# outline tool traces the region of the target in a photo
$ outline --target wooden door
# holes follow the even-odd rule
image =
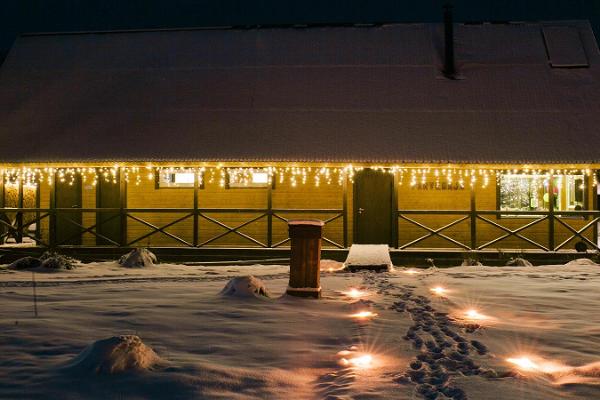
[[[57,211],[55,220],[55,243],[58,245],[80,245],[82,242],[82,213],[74,211]],[[82,207],[82,189],[81,176],[76,174],[71,182],[71,176],[64,182],[60,182],[60,179],[55,179],[54,192],[54,207],[58,209],[76,209]]]
[[[354,243],[361,244],[384,244],[393,245],[393,226],[395,207],[393,206],[394,190],[394,178],[392,174],[370,169],[365,169],[360,171],[355,175],[354,184]]]
[[[108,240],[98,237],[96,238],[97,245],[118,245],[121,241],[122,232],[120,211],[107,211],[105,212],[98,212],[96,216],[97,229],[96,232],[110,240]],[[119,178],[117,176],[116,182],[110,181],[108,182],[102,179],[99,180],[96,186],[96,200],[97,208],[109,208],[116,209],[120,208],[121,200],[121,194]]]

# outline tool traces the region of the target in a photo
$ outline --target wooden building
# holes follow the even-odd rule
[[[0,70],[0,241],[6,249],[27,246],[109,249],[138,246],[205,252],[287,248],[287,220],[295,217],[324,219],[324,248],[346,249],[353,243],[386,243],[398,251],[573,251],[575,245],[598,249],[597,172],[600,165],[600,53],[590,25],[583,21],[482,24],[407,24],[331,27],[278,27],[43,34],[23,35],[16,42]]]

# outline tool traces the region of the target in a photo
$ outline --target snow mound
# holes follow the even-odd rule
[[[507,261],[506,266],[520,266],[529,267],[533,266],[533,264],[527,260],[523,258],[519,257],[514,257],[516,258],[511,258]]]
[[[235,277],[229,281],[221,292],[222,295],[236,297],[271,297],[263,281],[253,276],[242,276],[240,277]]]
[[[321,259],[320,262],[320,271],[325,272],[335,272],[344,270],[344,264],[341,262],[333,260],[327,259]]]
[[[68,368],[77,372],[101,374],[114,374],[145,371],[151,369],[155,364],[165,363],[150,347],[146,346],[138,336],[134,335],[121,335],[97,341],[85,349],[66,366]]]
[[[152,267],[157,261],[157,257],[151,252],[147,249],[143,248],[137,248],[126,254],[121,257],[118,262],[121,266],[129,268],[137,268]]]
[[[33,257],[28,256],[19,259],[10,264],[7,268],[17,270],[30,269],[38,268],[40,267],[42,263],[40,259]]]
[[[381,271],[390,271],[393,265],[390,257],[388,245],[370,244],[353,244],[350,248],[346,261],[343,263],[346,269],[352,272],[362,269],[365,269]]]
[[[565,264],[567,266],[583,266],[587,265],[591,266],[595,266],[599,265],[590,259],[586,258],[579,258],[570,261]]]

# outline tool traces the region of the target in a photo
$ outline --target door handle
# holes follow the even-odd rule
[[[363,213],[365,211],[364,208],[360,207],[358,209],[358,213],[359,215]]]

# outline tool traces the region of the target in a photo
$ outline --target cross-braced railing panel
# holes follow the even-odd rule
[[[36,233],[31,232],[30,228],[35,226],[37,231],[40,224],[51,215],[48,213],[41,214],[35,210],[29,209],[9,209],[0,209],[0,244],[5,243],[9,238],[13,238],[17,242],[21,242],[24,238],[28,238],[37,244],[43,246],[48,246],[48,243],[40,238]]]
[[[533,227],[541,223],[549,220],[549,216],[543,216],[536,218],[531,221],[527,220],[518,220],[517,227],[512,227],[514,224],[514,219],[507,219],[495,221],[482,215],[477,215],[477,219],[494,228],[504,233],[476,247],[476,250],[482,250],[490,247],[494,245],[498,246],[503,241],[513,238],[527,243],[534,247],[542,250],[549,251],[549,247],[541,243],[526,236],[524,231]],[[510,221],[511,227],[507,226]],[[546,240],[545,235],[543,240]]]
[[[334,224],[341,225],[344,217],[344,212],[340,209],[321,209],[317,210],[309,209],[273,209],[273,218],[281,223],[281,228],[286,230],[278,234],[279,240],[271,245],[274,247],[281,247],[289,243],[290,239],[288,235],[287,226],[288,221],[294,219],[318,219],[324,222],[323,236],[322,239],[323,243],[332,247],[342,249],[346,247],[340,241],[344,242],[343,227],[336,226],[338,229],[331,229],[330,233],[328,228],[335,226]],[[331,236],[336,230],[341,239],[334,240]]]
[[[187,247],[194,247],[193,243],[187,237],[192,230],[189,223],[182,227],[183,223],[190,222],[194,214],[188,210],[181,211],[179,210],[164,210],[140,211],[139,209],[134,211],[126,210],[125,215],[129,221],[133,221],[134,226],[130,226],[128,230],[129,233],[137,231],[138,234],[128,238],[126,245],[128,247],[143,244],[144,240],[151,244],[152,239],[156,237],[163,237]],[[178,228],[176,232],[171,231],[176,228]]]
[[[447,243],[464,250],[485,250],[503,245],[511,248],[553,251],[565,250],[568,244],[577,241],[583,242],[586,246],[600,250],[597,241],[597,233],[600,222],[600,212],[589,210],[567,211],[517,211],[483,210],[399,210],[398,215],[398,238],[397,249],[423,248],[416,246],[434,238],[440,239],[436,247],[440,248]],[[469,233],[465,229],[452,232],[452,228],[464,223],[470,225]],[[416,234],[414,227],[420,228],[425,234]],[[405,226],[401,225],[401,221],[411,226],[412,231]],[[416,219],[419,217],[429,217],[428,221]],[[400,237],[405,239],[401,244]],[[404,238],[413,235],[408,239]]]
[[[575,220],[571,217],[566,217],[560,216],[555,219],[559,226],[563,227],[567,237],[553,249],[556,251],[563,249],[570,243],[575,240],[581,241],[592,248],[598,250],[600,250],[598,243],[589,238],[594,238],[594,232],[600,222],[600,217],[596,217],[589,219],[579,219],[580,224],[583,223],[582,227],[575,227],[571,225]]]
[[[247,244],[265,248],[270,246],[263,240],[255,236],[260,235],[266,238],[267,232],[265,226],[267,223],[268,210],[262,209],[199,209],[200,225],[200,232],[209,235],[206,239],[201,238],[197,247],[204,247],[214,244],[218,244],[219,240],[226,239],[230,240],[226,244],[234,243],[238,245]],[[239,243],[235,239],[241,240]]]
[[[440,243],[450,244],[457,248],[466,250],[470,249],[469,245],[460,240],[456,232],[447,232],[453,228],[456,229],[461,225],[466,229],[458,230],[466,232],[469,228],[464,226],[470,217],[468,213],[451,211],[430,213],[413,210],[407,210],[398,212],[399,222],[404,220],[405,224],[398,224],[398,243],[397,247],[400,249],[419,248],[417,245],[429,242],[433,239],[440,239]],[[426,221],[422,219],[427,219],[433,221]],[[459,236],[465,236],[462,232]],[[402,239],[406,242],[401,243]],[[435,216],[435,218],[430,217]]]

